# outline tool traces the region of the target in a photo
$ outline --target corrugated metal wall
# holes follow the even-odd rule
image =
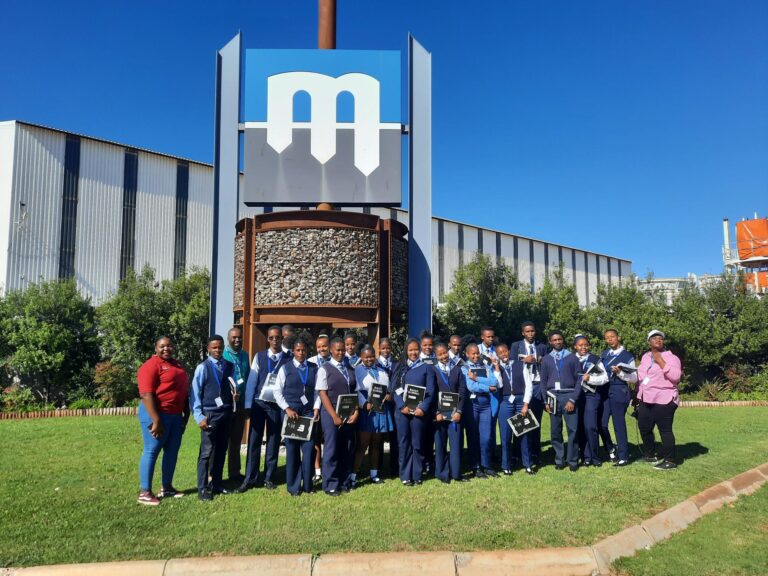
[[[10,220],[2,222],[7,226],[21,218],[19,202],[26,202],[26,214],[20,227],[11,228],[8,267],[8,288],[22,287],[27,281],[56,278],[58,273],[65,143],[67,134],[18,123]],[[446,220],[442,220],[442,247],[439,242],[439,218],[433,221],[433,269],[432,290],[435,301],[451,289],[455,273],[461,262],[468,264],[479,250],[482,238],[482,253],[496,260],[498,236],[502,260],[515,269],[521,282],[540,290],[547,275],[557,271],[561,252],[565,278],[575,284],[581,305],[594,301],[599,282],[614,282],[630,275],[631,263],[587,252],[589,275],[585,274],[585,252]],[[118,287],[119,277],[123,194],[124,146],[81,138],[80,172],[75,261],[75,276],[82,291],[99,303]],[[146,263],[153,267],[159,280],[173,278],[174,259],[177,159],[139,150],[134,266],[139,269]],[[213,169],[207,165],[190,162],[187,217],[186,267],[210,267],[212,255],[212,215]],[[370,213],[384,218],[394,217],[408,226],[408,212],[399,209],[371,208]],[[240,218],[262,213],[263,208],[250,208],[240,204]],[[12,155],[6,142],[0,148],[0,161]],[[0,176],[6,173],[0,163]]]
[[[80,292],[98,301],[117,289],[120,278],[120,236],[122,217],[122,196],[124,169],[124,153],[123,148],[84,138],[81,142],[79,193],[75,255],[75,276]]]
[[[13,181],[14,155],[17,124],[12,121],[0,123],[0,296],[4,293],[7,280],[9,251],[13,222],[11,216]]]
[[[18,124],[16,136],[13,194],[10,221],[20,223],[12,229],[8,263],[7,289],[23,289],[30,282],[53,279],[58,277],[65,143],[67,138],[64,134],[40,128]]]

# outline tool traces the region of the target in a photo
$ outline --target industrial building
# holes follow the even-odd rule
[[[147,264],[156,270],[158,279],[171,279],[190,267],[210,267],[212,257],[213,167],[205,163],[18,121],[0,122],[0,291],[22,289],[30,283],[58,278],[74,278],[81,292],[97,303],[110,297],[129,268],[139,269]],[[599,283],[616,283],[632,274],[629,260],[439,218],[432,217],[432,297],[438,304],[450,289],[455,270],[478,252],[506,261],[534,291],[542,286],[545,278],[562,264],[566,278],[575,284],[582,306],[594,302]],[[408,224],[408,213],[402,209],[374,208],[349,209],[362,211]],[[239,205],[239,218],[271,210]]]

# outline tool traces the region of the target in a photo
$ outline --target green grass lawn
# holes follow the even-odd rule
[[[701,576],[763,576],[768,573],[768,486],[764,486],[753,495],[743,498],[696,522],[687,529],[662,543],[633,557],[620,560],[613,566],[620,576],[675,576],[687,574],[695,574]]]
[[[137,505],[138,463],[141,447],[139,424],[134,417],[88,417],[39,420],[0,421],[0,433],[4,439],[0,453],[0,566],[199,556],[292,553],[326,553],[335,551],[472,550],[586,545],[650,516],[711,485],[764,462],[768,453],[768,408],[681,409],[675,418],[681,468],[663,473],[639,462],[627,467],[555,471],[550,463],[533,478],[519,472],[510,477],[444,485],[432,478],[420,487],[404,488],[395,480],[379,486],[367,484],[340,498],[329,498],[321,492],[292,499],[281,485],[277,491],[253,490],[243,495],[225,495],[205,504],[192,495],[151,508]],[[189,427],[182,446],[175,482],[178,489],[194,490],[199,432]],[[545,464],[553,459],[547,442],[544,455]],[[635,422],[629,418],[631,440],[635,441]],[[518,530],[524,517],[529,528]]]

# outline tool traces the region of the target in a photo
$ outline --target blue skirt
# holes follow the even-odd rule
[[[361,409],[358,421],[358,430],[363,432],[380,433],[385,433],[393,431],[394,427],[392,417],[390,410],[386,409],[384,413],[379,413],[372,411],[369,415],[366,410]]]

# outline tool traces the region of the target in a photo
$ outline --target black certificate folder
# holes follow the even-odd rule
[[[439,392],[439,410],[444,416],[451,417],[454,412],[458,409],[459,398],[459,394],[450,392]]]
[[[407,408],[413,413],[418,407],[418,406],[424,399],[426,391],[426,387],[410,384],[406,384],[404,394],[404,402]]]
[[[358,405],[358,394],[342,394],[338,396],[336,407],[336,414],[343,420],[347,420],[351,417]]]
[[[514,435],[518,437],[526,433],[539,427],[540,425],[533,412],[530,409],[524,417],[520,412],[507,420],[507,421],[512,430]]]
[[[296,421],[284,416],[281,436],[286,438],[304,441],[309,441],[312,437],[312,431],[314,423],[313,419],[308,417],[299,417]]]
[[[387,387],[383,384],[373,383],[371,387],[371,391],[369,395],[369,402],[371,403],[373,412],[383,413],[385,409],[384,404],[384,400],[388,392]]]

